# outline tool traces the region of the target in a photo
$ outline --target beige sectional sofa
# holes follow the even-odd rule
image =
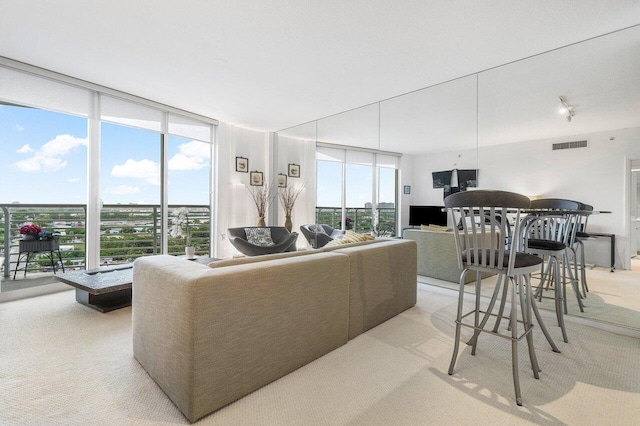
[[[133,285],[133,342],[134,356],[189,420],[194,421],[230,403],[339,347],[360,334],[416,304],[417,251],[415,242],[402,240],[377,240],[371,243],[364,243],[300,252],[218,261],[207,266],[170,256],[154,256],[137,259],[134,264]]]
[[[417,244],[418,274],[424,276],[450,282],[459,283],[462,270],[458,267],[458,258],[455,240],[455,236],[452,231],[446,232],[432,231],[416,229],[405,229],[403,235],[406,240],[414,240]],[[476,282],[477,272],[471,270],[465,277],[465,283]],[[481,277],[484,278],[495,274],[481,273]]]

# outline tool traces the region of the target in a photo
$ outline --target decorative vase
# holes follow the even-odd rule
[[[260,216],[259,215],[257,222],[257,226],[260,227],[266,227],[266,225],[264,217]]]
[[[22,238],[23,240],[28,241],[32,241],[37,239],[37,236],[32,234],[24,234]]]
[[[290,215],[286,215],[285,218],[284,226],[290,233],[292,230],[292,224],[291,217]]]
[[[185,249],[186,258],[188,259],[192,259],[195,258],[195,247],[191,246],[186,246]]]

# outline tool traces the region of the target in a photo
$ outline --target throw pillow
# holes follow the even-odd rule
[[[309,230],[315,233],[321,233],[326,234],[326,233],[324,229],[321,225],[309,225]]]
[[[330,247],[342,245],[350,243],[348,242],[350,241],[345,241],[343,236],[342,238],[338,238],[334,239],[325,245],[324,247]]]
[[[432,224],[428,224],[430,225],[421,225],[420,229],[424,231],[441,232],[446,232],[451,231],[450,229],[445,226],[438,225]]]
[[[375,237],[371,235],[366,235],[357,233],[351,230],[347,230],[342,238],[342,240],[344,240],[348,243],[364,241],[372,240],[376,238]]]
[[[247,241],[257,246],[266,247],[276,245],[273,241],[271,236],[271,232],[270,228],[257,227],[259,228],[244,228],[247,239]]]

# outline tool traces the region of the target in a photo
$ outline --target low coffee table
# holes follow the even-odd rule
[[[100,268],[76,272],[72,272],[56,275],[56,279],[76,288],[76,301],[86,306],[104,313],[131,305],[133,267],[133,263],[105,268]]]
[[[76,301],[84,305],[103,313],[124,307],[131,306],[132,294],[133,262],[125,265],[72,272],[56,275],[56,279],[76,288]],[[189,260],[206,265],[217,259],[204,256],[198,256]],[[185,256],[178,257],[186,258]]]

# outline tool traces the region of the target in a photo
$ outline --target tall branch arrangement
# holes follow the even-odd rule
[[[304,185],[292,185],[284,188],[281,188],[279,194],[278,193],[280,203],[284,210],[286,216],[291,216],[296,200],[304,189]]]
[[[255,204],[257,211],[259,217],[265,217],[266,212],[271,204],[274,197],[268,184],[261,186],[246,186]]]

